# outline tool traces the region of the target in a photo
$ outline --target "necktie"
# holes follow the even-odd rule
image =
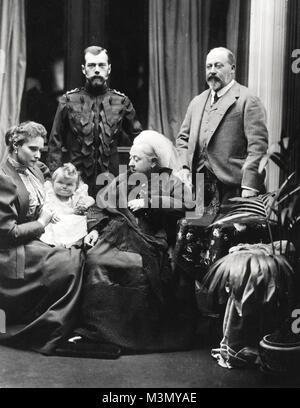
[[[219,99],[218,95],[216,94],[218,93],[215,93],[213,99],[213,104],[215,104]]]

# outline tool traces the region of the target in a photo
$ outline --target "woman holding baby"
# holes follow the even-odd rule
[[[73,324],[80,292],[82,279],[83,257],[80,249],[73,246],[69,248],[47,244],[39,239],[51,223],[59,220],[49,204],[45,203],[44,178],[39,161],[41,152],[44,146],[46,131],[43,126],[34,122],[26,122],[12,128],[6,133],[5,140],[8,147],[8,159],[0,166],[0,309],[4,311],[6,316],[6,333],[0,333],[0,343],[18,347],[35,349],[43,353],[51,353],[57,341],[69,331]]]
[[[188,282],[172,270],[168,254],[168,246],[174,244],[176,220],[184,215],[185,207],[182,203],[184,186],[169,167],[175,168],[177,162],[171,142],[156,132],[144,132],[136,138],[134,145],[131,149],[130,170],[116,178],[102,193],[111,192],[120,198],[124,194],[125,208],[119,208],[106,201],[104,207],[98,203],[88,211],[90,233],[85,237],[87,230],[85,212],[95,201],[88,195],[86,186],[81,184],[76,168],[69,163],[53,172],[52,181],[44,183],[40,155],[46,133],[43,126],[33,122],[25,122],[7,131],[8,160],[0,167],[0,308],[6,313],[7,329],[5,334],[0,334],[0,342],[17,347],[34,349],[43,353],[52,353],[85,357],[116,358],[122,353],[163,351],[189,348],[193,333],[193,317],[190,311],[193,305],[193,296]],[[134,191],[134,184],[125,194],[122,187],[128,182],[128,178],[142,176],[145,184],[141,183],[134,199],[128,199]],[[83,257],[82,240],[87,245],[84,283],[82,283]],[[163,179],[156,185],[154,180],[156,175]],[[80,310],[77,309],[80,294]]]

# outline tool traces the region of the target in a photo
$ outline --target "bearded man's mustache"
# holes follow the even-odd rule
[[[100,79],[103,81],[105,80],[105,78],[101,76],[95,76],[91,78],[91,80]]]
[[[207,79],[209,81],[213,79],[214,80],[220,82],[220,80],[217,76],[213,75],[209,75]]]

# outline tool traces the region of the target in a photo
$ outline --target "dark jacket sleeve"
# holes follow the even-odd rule
[[[133,105],[128,97],[126,97],[125,104],[125,114],[123,120],[123,129],[126,133],[130,139],[132,142],[136,136],[143,130],[141,125],[137,117],[136,112],[133,106]]]
[[[31,240],[39,237],[44,231],[44,227],[38,221],[34,221],[26,223],[18,224],[18,214],[16,205],[17,199],[17,189],[10,177],[4,174],[0,174],[0,243],[1,248],[9,246],[14,246],[23,244]]]
[[[51,172],[52,172],[62,165],[63,159],[63,148],[65,144],[64,141],[66,135],[68,123],[67,113],[66,98],[67,97],[63,96],[60,101],[57,109],[53,124],[52,130],[49,138],[48,151],[47,164]]]

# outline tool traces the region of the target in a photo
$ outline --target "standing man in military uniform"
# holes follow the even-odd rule
[[[83,181],[89,185],[90,194],[96,194],[96,179],[99,173],[109,172],[117,176],[119,164],[117,148],[118,140],[126,134],[131,141],[141,132],[142,128],[136,116],[135,109],[127,96],[109,88],[108,83],[111,67],[107,50],[97,46],[90,46],[83,51],[85,60],[82,71],[86,79],[85,87],[65,93],[61,99],[57,110],[49,140],[48,165],[52,172],[64,162],[72,162],[81,173]]]

